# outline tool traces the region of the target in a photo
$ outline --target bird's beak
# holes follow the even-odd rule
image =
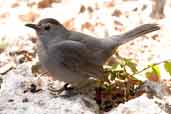
[[[36,24],[25,24],[25,26],[32,28],[36,30],[40,29],[39,28]]]

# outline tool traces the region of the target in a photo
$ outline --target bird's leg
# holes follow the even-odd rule
[[[68,83],[64,84],[63,87],[58,89],[58,88],[54,86],[54,83],[50,83],[48,87],[50,88],[48,88],[50,92],[50,94],[51,94],[56,97],[58,96],[69,97],[79,94],[83,94],[86,95],[91,96],[91,97],[95,95],[95,89],[98,87],[99,83],[98,85],[97,80],[95,80],[89,79],[91,80],[87,80],[81,81],[78,83],[71,85]]]
[[[78,93],[79,91],[79,94],[86,95],[93,99],[95,95],[95,91],[96,93],[95,89],[97,88],[98,84],[97,85],[97,80],[83,80],[85,81],[78,83],[79,84],[75,85],[75,89]]]
[[[54,95],[52,96],[57,96],[61,94],[66,88],[68,85],[68,83],[67,83],[62,87],[60,88],[56,87],[54,83],[49,83],[48,88],[48,89],[50,92],[50,94]]]
[[[65,89],[68,84],[67,82],[63,87],[59,88],[53,85],[57,85],[53,83],[49,83],[48,86],[48,90],[50,91],[50,95],[51,94],[54,96],[59,96]]]
[[[50,94],[56,97],[61,96],[66,97],[70,97],[75,95],[79,93],[76,91],[75,92],[75,88],[69,85],[71,84],[67,83],[65,84],[64,84],[62,88],[57,89],[57,88],[53,86],[53,84],[50,85],[50,83],[48,87],[50,87],[48,89],[50,92]]]

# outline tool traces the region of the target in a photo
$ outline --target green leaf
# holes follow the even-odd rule
[[[136,63],[132,62],[132,60],[130,59],[125,59],[125,64],[131,69],[133,73],[136,73],[138,71],[136,67]]]
[[[171,62],[168,61],[164,63],[164,67],[167,72],[171,75]]]
[[[156,65],[152,65],[151,67],[153,72],[157,74],[157,76],[161,77],[160,76],[160,68]]]
[[[112,71],[119,71],[123,70],[123,68],[121,64],[117,63],[115,64],[113,64],[112,67]]]
[[[146,76],[148,80],[155,81],[159,81],[160,80],[160,76],[157,75],[156,72],[152,71],[148,72],[146,72]]]
[[[150,66],[152,71],[146,72],[146,77],[149,79],[147,80],[158,81],[160,80],[160,69],[157,65],[153,64],[151,65]]]

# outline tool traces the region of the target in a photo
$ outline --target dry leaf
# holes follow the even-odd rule
[[[56,2],[56,0],[43,0],[38,3],[38,8],[46,8],[50,6],[51,6],[52,3]]]
[[[122,15],[122,12],[121,11],[116,9],[115,11],[114,9],[114,13],[113,11],[112,16],[117,16],[118,17]]]
[[[23,15],[19,15],[19,18],[23,21],[27,21],[34,22],[39,16],[40,15],[34,12],[30,11],[28,13]]]
[[[80,13],[86,12],[85,11],[86,9],[84,5],[83,4],[80,8],[79,14]]]
[[[89,22],[85,22],[83,25],[82,23],[81,30],[86,29],[90,30],[91,31],[95,30],[94,29],[94,26]]]
[[[73,30],[74,24],[74,19],[73,18],[65,22],[64,23],[63,25],[70,30]]]

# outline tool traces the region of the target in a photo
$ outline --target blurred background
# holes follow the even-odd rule
[[[27,23],[36,23],[41,19],[49,17],[54,18],[61,22],[67,28],[71,30],[78,31],[94,36],[101,38],[108,37],[108,36],[120,34],[134,28],[139,25],[147,23],[156,23],[161,26],[161,30],[147,35],[130,42],[124,45],[119,47],[119,54],[121,57],[134,59],[133,60],[138,64],[138,68],[141,69],[149,64],[162,61],[171,58],[171,52],[170,54],[171,44],[171,34],[170,30],[171,26],[171,1],[167,0],[35,0],[0,0],[0,72],[3,72],[7,69],[14,65],[14,66],[21,63],[25,61],[34,61],[36,58],[36,49],[35,45],[37,37],[34,30],[28,28],[24,26]],[[24,59],[26,55],[27,59]]]

